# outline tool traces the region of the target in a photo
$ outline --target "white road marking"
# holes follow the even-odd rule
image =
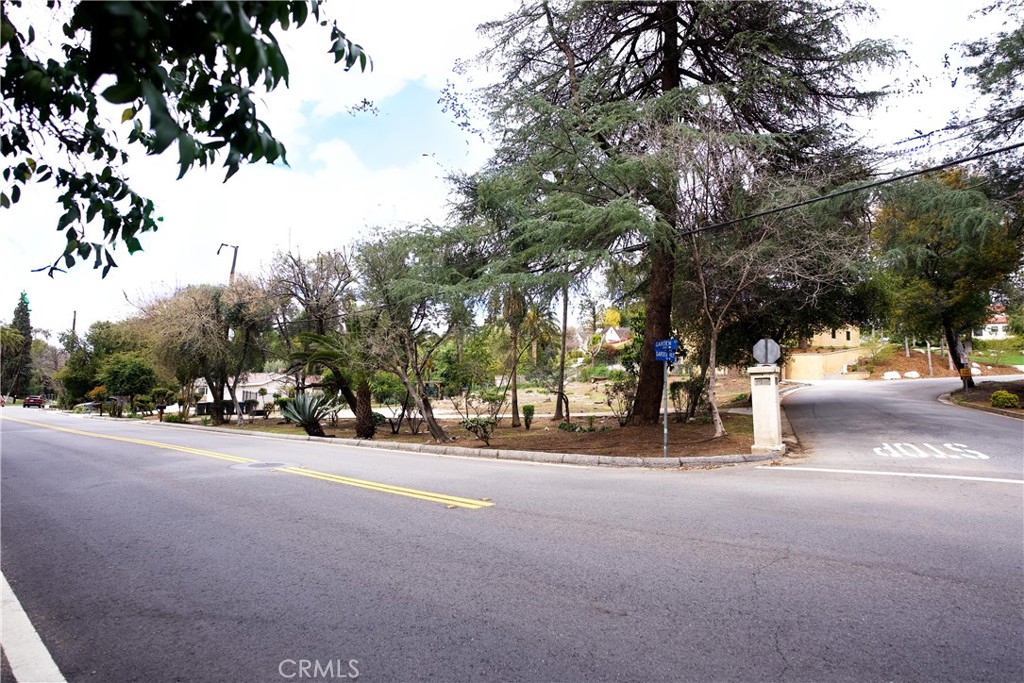
[[[879,447],[872,449],[877,456],[897,458],[905,457],[910,458],[925,458],[932,457],[940,459],[971,459],[988,460],[990,456],[972,449],[961,443],[947,443],[941,444],[947,451],[941,449],[928,443],[922,444],[933,452],[927,453],[920,447],[912,443],[895,443],[884,443]]]
[[[46,648],[4,576],[0,573],[0,594],[2,594],[2,632],[0,640],[14,677],[20,683],[67,683],[65,679]]]
[[[1006,483],[1024,485],[1024,480],[1019,480],[998,478],[916,473],[871,471],[838,469],[816,468],[793,466],[757,466],[757,469],[783,471],[801,471],[848,474],[902,477],[947,479],[967,481]]]

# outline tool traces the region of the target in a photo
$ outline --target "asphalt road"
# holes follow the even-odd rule
[[[219,434],[7,408],[2,423],[1,539],[3,573],[68,681],[337,681],[358,672],[358,680],[697,681],[1019,681],[1024,679],[1022,423],[932,403],[942,387],[923,383],[873,387],[809,387],[786,398],[788,413],[810,455],[790,467],[760,469],[749,466],[685,472],[571,467],[432,456]],[[882,443],[962,443],[989,458],[896,458],[873,454]],[[306,469],[251,468],[245,460],[280,462]],[[907,477],[890,474],[937,474],[962,478]]]

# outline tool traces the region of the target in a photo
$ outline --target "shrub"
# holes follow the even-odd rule
[[[620,426],[625,426],[632,408],[635,396],[637,383],[634,377],[630,376],[625,379],[618,381],[609,386],[605,387],[606,403],[611,409],[618,421]]]
[[[332,404],[321,394],[299,394],[284,407],[282,412],[286,418],[292,420],[306,432],[308,436],[325,437],[321,423],[332,409]]]
[[[595,379],[608,379],[610,375],[610,369],[605,365],[600,364],[587,368],[582,368],[579,373],[578,381],[589,381]]]
[[[279,396],[274,399],[274,404],[280,411],[286,422],[292,422],[286,411],[287,408],[293,400],[292,398],[284,396]]]
[[[463,420],[462,425],[465,429],[473,434],[487,445],[489,445],[489,440],[496,425],[496,419],[489,417],[477,417]]]
[[[594,431],[593,427],[585,427],[581,424],[569,422],[563,422],[558,425],[558,429],[572,433],[589,432]]]
[[[176,391],[166,387],[158,387],[151,390],[150,397],[153,403],[158,406],[161,405],[165,406],[173,402],[176,396]]]
[[[1018,409],[1021,407],[1019,397],[1015,394],[1005,390],[997,390],[990,396],[990,406],[998,408],[1007,408]]]
[[[522,408],[523,414],[523,418],[526,429],[529,430],[531,426],[535,412],[535,406],[531,404],[525,404]]]
[[[181,424],[187,424],[187,420],[181,415],[172,413],[164,416],[164,422],[170,423]]]
[[[388,418],[384,415],[378,412],[372,412],[372,419],[374,426],[380,426],[385,424],[389,422]]]

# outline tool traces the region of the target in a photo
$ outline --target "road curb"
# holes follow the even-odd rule
[[[937,398],[939,402],[947,405],[979,411],[997,415],[1017,420],[1024,420],[1024,416],[1019,414],[993,407],[985,407],[964,403],[957,403],[952,400],[950,393],[944,393]]]
[[[265,432],[239,431],[229,428],[142,421],[131,421],[145,426],[197,430],[235,435],[298,441],[306,441],[329,445],[349,446],[372,449],[417,452],[426,454],[566,465],[611,467],[623,468],[682,469],[774,461],[780,458],[780,453],[718,455],[683,457],[650,457],[608,456],[587,454],[477,448],[458,446],[375,441],[364,439],[353,439],[267,433]],[[121,418],[92,416],[88,419],[125,421]]]

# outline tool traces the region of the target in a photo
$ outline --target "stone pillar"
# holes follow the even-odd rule
[[[774,365],[761,365],[753,367],[749,367],[747,371],[751,381],[751,393],[754,435],[752,450],[754,454],[773,452],[780,454],[785,453],[785,447],[782,441],[781,414],[779,395],[780,368]]]

